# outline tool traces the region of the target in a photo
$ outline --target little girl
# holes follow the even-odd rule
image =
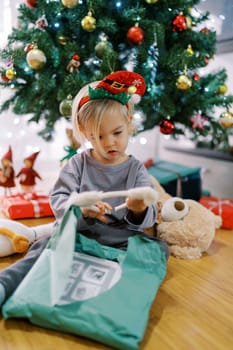
[[[67,201],[71,192],[102,191],[126,190],[137,187],[152,186],[147,172],[143,165],[133,156],[127,155],[126,151],[132,130],[132,118],[133,106],[128,93],[129,88],[135,87],[135,92],[143,93],[145,84],[141,76],[135,73],[122,71],[113,73],[100,82],[84,87],[74,99],[72,116],[73,120],[74,135],[81,141],[87,139],[93,147],[72,157],[67,165],[62,170],[51,194],[51,203],[56,217],[59,221],[64,213]],[[127,246],[128,237],[134,235],[137,230],[153,226],[156,219],[156,205],[147,207],[143,200],[128,199],[126,208],[116,212],[114,208],[123,202],[122,198],[114,198],[104,202],[96,202],[97,212],[87,208],[82,209],[83,217],[79,219],[78,226],[79,232],[83,232],[90,238],[96,239],[101,244],[122,248]]]
[[[143,164],[133,156],[126,153],[128,143],[132,130],[132,115],[133,111],[132,94],[142,96],[145,91],[145,82],[139,74],[133,72],[119,71],[110,74],[101,81],[84,87],[78,94],[74,100],[72,110],[72,118],[74,134],[79,141],[88,140],[92,147],[73,156],[62,169],[50,195],[51,203],[57,223],[61,221],[67,206],[67,201],[73,192],[79,193],[87,191],[111,191],[126,190],[137,187],[152,186],[149,176]],[[127,248],[128,238],[143,231],[143,229],[153,226],[156,220],[157,208],[155,204],[148,206],[143,202],[145,200],[128,198],[126,202],[126,207],[116,212],[114,208],[122,203],[122,198],[112,198],[105,202],[100,201],[95,204],[95,208],[81,208],[82,217],[78,218],[78,231],[89,238],[97,240],[101,244],[123,249]],[[0,302],[9,297],[36,260],[46,245],[49,239],[42,239],[33,244],[25,258],[0,273]],[[159,241],[165,251],[168,256],[166,243]]]

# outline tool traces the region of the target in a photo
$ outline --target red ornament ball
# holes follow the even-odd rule
[[[187,24],[186,17],[184,15],[180,14],[178,15],[173,19],[172,24],[172,30],[177,32],[181,32],[187,29]]]
[[[198,81],[200,79],[200,75],[196,73],[193,75],[193,80]]]
[[[1,78],[3,82],[8,82],[11,80],[6,76],[6,72],[1,72]]]
[[[142,44],[142,43],[144,39],[144,32],[139,26],[135,25],[128,30],[127,35],[127,39],[129,43],[134,45],[138,45]]]
[[[170,119],[166,119],[162,121],[161,120],[160,127],[160,132],[166,135],[172,134],[174,130],[175,126],[173,122],[174,121],[168,120]]]
[[[27,52],[27,53],[35,47],[34,44],[30,43],[26,44],[26,46],[24,47],[24,51]]]
[[[37,5],[37,0],[26,0],[26,2],[28,6],[28,7],[35,8]]]

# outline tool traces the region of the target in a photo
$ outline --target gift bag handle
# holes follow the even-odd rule
[[[77,217],[81,216],[81,211],[79,207],[72,206],[66,212],[61,223],[48,243],[47,248],[50,249],[51,259],[50,258],[51,278],[51,286],[52,304],[55,305],[62,295],[71,271],[73,258],[73,253],[75,249],[75,239],[77,230],[75,229],[70,230],[70,227],[77,227]]]

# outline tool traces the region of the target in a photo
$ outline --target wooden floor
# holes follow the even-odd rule
[[[225,230],[218,230],[215,239],[208,252],[200,260],[181,260],[171,257],[168,263],[167,275],[159,290],[152,307],[146,333],[140,350],[168,350],[172,349],[181,350],[233,350],[233,231]],[[48,350],[57,349],[61,350],[110,349],[108,347],[80,337],[44,329],[31,325],[28,321],[16,319],[5,320],[0,317],[0,350]],[[0,259],[0,270],[20,257],[19,256]],[[33,220],[23,221],[30,226],[39,223]]]

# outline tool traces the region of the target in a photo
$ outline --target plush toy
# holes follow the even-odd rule
[[[9,148],[7,152],[5,153],[1,159],[1,163],[2,167],[0,169],[0,187],[3,187],[4,189],[4,195],[11,194],[11,190],[14,186],[15,188],[15,173],[14,169],[12,165],[12,149],[10,145]]]
[[[206,252],[214,238],[216,229],[221,226],[221,217],[214,214],[208,209],[203,206],[197,201],[175,197],[170,197],[154,178],[152,180],[156,188],[160,195],[160,210],[156,227],[155,226],[156,235],[167,243],[170,249],[171,254],[178,258],[187,259],[197,259],[201,257],[204,252]]]
[[[67,69],[69,73],[75,73],[73,72],[79,73],[80,60],[80,56],[78,54],[74,54],[71,58],[71,59],[67,66]]]
[[[116,191],[104,192],[96,191],[92,191],[80,193],[72,192],[67,202],[67,208],[74,204],[80,207],[91,207],[92,210],[98,211],[98,209],[95,205],[95,203],[104,199],[116,197],[127,197],[137,199],[143,199],[147,206],[158,201],[158,192],[151,187],[145,186],[147,187],[143,187],[133,188],[128,190]],[[117,211],[127,206],[124,203],[114,208]]]
[[[40,238],[51,235],[53,231],[53,223],[31,227],[28,227],[16,221],[4,219],[0,219],[0,257],[3,257],[11,255],[15,253],[22,253],[26,252],[32,243]],[[80,193],[72,193],[67,203],[67,208],[74,204],[83,207],[91,206],[93,210],[99,211],[95,204],[98,201],[106,198],[117,197],[128,197],[142,199],[149,205],[158,201],[158,193],[150,187],[142,187],[124,191],[104,192],[92,191]],[[124,204],[116,208],[118,211],[126,205]]]
[[[39,153],[39,151],[33,153],[25,158],[24,159],[24,166],[19,172],[16,176],[19,180],[20,186],[23,193],[28,193],[33,192],[36,183],[35,179],[37,178],[41,180],[42,180],[41,176],[34,170],[33,166],[36,159]]]
[[[67,209],[72,203],[81,207],[90,206],[94,208],[97,201],[107,198],[122,196],[123,197],[130,197],[140,199],[144,199],[148,206],[157,201],[159,210],[158,219],[155,226],[145,231],[146,233],[155,234],[169,245],[171,254],[179,258],[188,259],[198,259],[207,250],[214,238],[216,228],[220,227],[221,223],[221,219],[199,203],[193,200],[183,199],[176,197],[172,197],[164,191],[164,190],[156,180],[152,178],[156,190],[149,187],[136,188],[125,191],[103,192],[98,192],[94,191],[81,193],[72,193],[67,203]],[[30,228],[15,221],[1,219],[0,222],[0,257],[10,255],[16,252],[25,252],[31,243],[43,236],[51,235],[53,228],[53,223]],[[124,204],[115,208],[115,210],[120,210],[126,205]]]
[[[5,219],[0,219],[0,257],[3,257],[11,255],[15,253],[25,253],[29,247],[32,243],[40,238],[48,236],[52,234],[53,228],[53,223],[45,224],[32,227],[28,227],[16,221]]]

